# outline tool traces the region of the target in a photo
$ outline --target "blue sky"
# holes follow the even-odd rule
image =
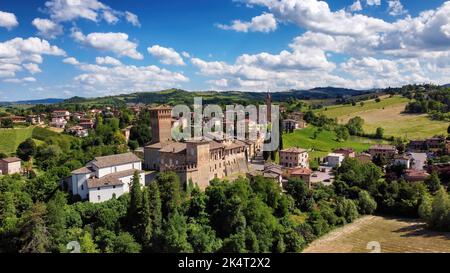
[[[10,1],[0,0],[0,101],[54,97],[95,96],[157,90],[175,87],[190,90],[249,90],[253,91],[303,89],[321,86],[336,86],[361,89],[394,86],[415,82],[449,83],[450,79],[450,1],[432,0],[428,1],[370,0],[323,1],[313,0],[176,0],[156,1],[131,0],[125,1],[101,0],[54,0]]]

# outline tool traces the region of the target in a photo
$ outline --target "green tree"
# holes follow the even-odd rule
[[[162,241],[163,251],[171,253],[190,253],[194,251],[191,245],[188,241],[186,217],[185,217],[178,213],[178,211],[175,211],[169,215],[167,220],[164,222],[163,226]]]
[[[433,171],[431,175],[425,180],[425,184],[426,184],[429,191],[434,194],[435,193],[439,190],[441,186],[441,182],[437,172],[435,171]]]
[[[376,129],[375,138],[379,139],[383,139],[384,135],[384,129],[380,127],[379,127]]]
[[[376,202],[368,192],[364,190],[363,190],[359,192],[358,205],[358,210],[360,214],[364,214],[366,215],[374,213],[377,207],[377,203]]]
[[[25,253],[41,253],[48,252],[51,244],[50,237],[44,218],[45,217],[46,209],[45,204],[41,203],[35,203],[31,209],[25,212],[20,221],[20,239],[22,247],[21,246],[20,252]]]
[[[296,207],[300,208],[302,210],[306,210],[307,208],[307,203],[309,191],[307,184],[303,181],[299,179],[290,179],[287,184],[286,188],[286,192],[290,195],[292,196],[295,201]]]
[[[60,245],[65,243],[66,235],[66,230],[65,207],[67,203],[66,197],[64,193],[57,191],[53,198],[48,202],[47,207],[46,219],[49,232],[51,236],[53,247],[55,249],[59,248]]]
[[[21,159],[25,161],[28,161],[30,158],[35,156],[36,152],[36,145],[34,141],[30,138],[27,139],[19,145],[16,151],[17,156]]]
[[[135,172],[132,179],[130,193],[130,203],[127,216],[128,220],[127,223],[129,226],[130,230],[137,234],[139,232],[139,228],[142,210],[143,200],[143,195],[141,186],[140,181],[139,173]]]
[[[350,135],[361,135],[364,133],[363,129],[364,121],[361,117],[357,116],[358,117],[351,118],[348,122],[346,126],[348,128]]]
[[[179,176],[172,172],[167,172],[165,173],[159,173],[156,179],[159,188],[162,204],[162,208],[163,218],[167,218],[168,215],[176,210],[181,207],[182,201],[182,190],[180,181]]]
[[[358,210],[356,205],[354,201],[349,199],[343,198],[339,200],[337,205],[336,212],[337,216],[343,217],[345,219],[346,223],[350,223],[354,221],[354,220],[358,218]]]
[[[347,127],[342,126],[338,126],[335,130],[336,135],[337,139],[337,141],[346,141],[349,137],[349,129],[348,131]]]
[[[432,210],[429,222],[429,226],[437,230],[447,231],[450,230],[450,200],[448,194],[442,186],[436,194],[432,203]]]
[[[153,227],[153,233],[159,233],[161,232],[162,224],[162,207],[159,189],[157,182],[153,181],[155,182],[150,183],[149,187],[148,188],[149,208],[150,208],[151,219]]]
[[[113,252],[116,253],[139,253],[141,250],[141,245],[140,245],[136,242],[131,234],[126,232],[122,232],[114,239],[113,246]]]
[[[433,199],[429,193],[426,193],[422,198],[421,203],[419,207],[418,213],[421,218],[427,222],[428,222],[431,220],[432,208]]]

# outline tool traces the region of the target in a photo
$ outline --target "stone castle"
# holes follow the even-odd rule
[[[248,173],[248,162],[258,151],[261,145],[259,141],[221,140],[205,140],[173,141],[171,132],[172,130],[172,111],[171,107],[162,106],[150,109],[152,136],[152,143],[144,148],[144,166],[146,169],[159,171],[172,171],[176,173],[184,183],[191,181],[202,189],[206,188],[211,180],[215,178],[223,179],[222,178]]]

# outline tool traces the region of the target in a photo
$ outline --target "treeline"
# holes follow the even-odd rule
[[[409,103],[408,103],[405,109],[405,112],[410,113],[428,113],[431,118],[437,120],[443,120],[450,121],[450,88],[431,86],[427,88],[423,87],[418,89],[414,89],[404,95],[415,100]]]

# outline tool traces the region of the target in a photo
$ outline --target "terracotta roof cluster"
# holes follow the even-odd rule
[[[396,149],[395,146],[391,145],[383,144],[375,144],[377,145],[373,145],[369,148],[372,150],[394,150]]]
[[[21,159],[16,157],[10,157],[6,158],[0,159],[0,161],[2,161],[6,163],[12,163],[21,161]]]
[[[119,165],[129,164],[130,163],[141,162],[141,159],[138,157],[133,153],[129,152],[129,153],[120,154],[107,156],[100,157],[96,157],[92,163],[94,165],[98,167],[99,168],[104,168]]]
[[[312,171],[308,168],[295,168],[291,173],[291,175],[311,175]]]
[[[114,186],[121,185],[124,183],[119,179],[133,175],[136,172],[140,173],[138,174],[145,172],[143,171],[132,169],[124,171],[114,173],[101,177],[103,178],[92,178],[88,179],[87,184],[88,184],[88,188],[95,188],[109,186]]]
[[[287,149],[281,150],[281,152],[290,153],[303,153],[307,152],[307,150],[300,148],[294,147],[292,147]]]

